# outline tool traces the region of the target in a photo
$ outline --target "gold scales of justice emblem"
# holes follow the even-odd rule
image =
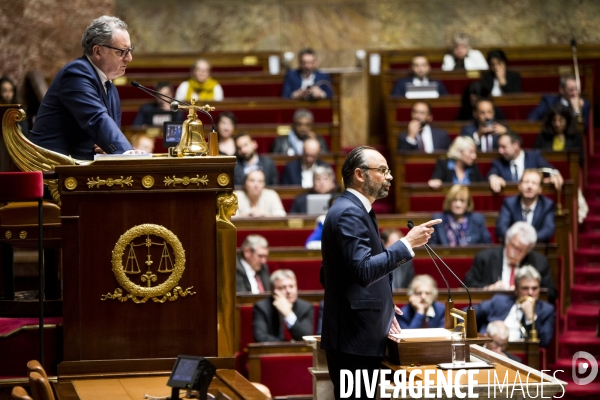
[[[110,293],[101,296],[101,300],[113,299],[125,302],[129,299],[136,303],[145,303],[150,299],[155,302],[162,303],[176,300],[180,297],[197,294],[192,291],[193,286],[184,289],[178,285],[185,269],[185,250],[176,235],[163,226],[152,224],[143,224],[134,227],[125,232],[118,240],[112,252],[112,270],[118,283],[121,287]],[[146,270],[143,274],[135,249],[143,246],[147,248],[145,262]],[[162,247],[160,261],[155,273],[152,268],[154,264],[151,249],[156,246]],[[163,282],[153,286],[159,279],[160,274],[165,276],[169,274]],[[138,275],[141,284],[136,284],[130,278]],[[152,240],[151,236],[158,237],[165,240],[156,242]],[[145,240],[136,243],[135,239],[145,236]],[[127,251],[127,258],[123,266],[123,256]],[[173,254],[169,252],[169,246]],[[123,289],[128,293],[125,295]]]

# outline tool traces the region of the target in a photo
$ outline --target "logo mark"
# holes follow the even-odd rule
[[[572,373],[572,377],[575,384],[580,385],[585,385],[591,383],[596,377],[598,373],[598,365],[597,361],[594,356],[587,352],[580,351],[575,353],[572,359],[573,368]],[[579,378],[577,374],[581,375],[585,374],[589,370],[591,371],[589,375],[585,378]],[[578,361],[585,358],[586,362]]]

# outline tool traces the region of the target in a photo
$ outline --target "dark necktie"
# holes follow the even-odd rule
[[[518,182],[519,180],[518,168],[516,164],[517,163],[513,164],[513,181]]]
[[[529,208],[523,208],[522,213],[523,213],[523,217],[525,222],[528,222],[528,216],[531,212],[531,209]]]
[[[110,116],[114,119],[114,111],[113,97],[114,97],[111,92],[112,90],[113,85],[110,81],[106,81],[105,83],[107,98],[107,104],[108,104],[107,108]]]
[[[378,230],[378,225],[376,216],[373,209],[372,208],[370,212],[369,210],[369,214],[377,230]]]

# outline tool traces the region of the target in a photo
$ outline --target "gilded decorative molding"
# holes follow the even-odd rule
[[[101,300],[113,299],[125,302],[129,299],[136,303],[145,303],[150,299],[155,302],[163,303],[168,300],[174,301],[181,297],[194,294],[192,286],[184,290],[178,284],[185,269],[185,251],[176,235],[163,226],[152,224],[144,224],[132,227],[120,237],[115,246],[112,253],[112,270],[121,288],[117,288],[113,293],[109,293],[101,296]],[[151,246],[159,246],[163,247],[161,260],[155,273],[169,273],[168,278],[163,283],[152,287],[152,283],[157,281],[157,276],[151,268],[154,263],[151,258],[150,251]],[[147,271],[142,274],[139,266],[134,247],[144,246],[148,248],[148,252],[146,261]],[[131,281],[128,275],[136,275],[141,273],[140,280],[144,285],[139,285]],[[158,243],[151,241],[150,234],[166,240]],[[134,240],[142,235],[146,237],[142,243],[134,243]],[[123,256],[126,250],[128,251],[126,265],[123,266]],[[175,262],[173,262],[169,247],[174,252]],[[129,294],[123,295],[123,288]]]
[[[8,229],[5,233],[5,238],[7,239],[11,239],[12,237],[12,232],[9,230]]]
[[[77,186],[77,182],[76,178],[72,177],[65,178],[64,185],[67,190],[74,190]]]
[[[155,182],[154,178],[150,175],[147,175],[143,177],[141,181],[143,187],[148,189],[153,187]]]
[[[27,237],[27,232],[25,231],[21,231],[19,234],[19,238],[22,239],[26,239]]]
[[[230,179],[229,175],[225,173],[221,173],[217,178],[217,182],[220,186],[224,187],[228,185],[230,181]]]
[[[174,188],[178,183],[188,187],[189,184],[195,184],[198,186],[202,183],[205,187],[209,181],[206,174],[200,178],[198,174],[196,177],[191,177],[185,176],[182,178],[177,178],[176,176],[170,177],[165,177],[164,182],[165,186],[169,186],[172,184]]]
[[[238,208],[238,200],[236,194],[231,192],[222,192],[217,195],[217,213],[216,217],[217,223],[225,223],[234,227],[236,226],[231,222],[231,217],[236,214]]]
[[[46,180],[44,181],[47,185],[51,195],[53,199],[58,205],[60,208],[62,204],[61,202],[59,189],[58,180],[59,179],[49,179],[51,180]]]
[[[112,179],[114,178],[102,179],[101,180],[98,176],[95,181],[94,178],[88,178],[87,184],[89,188],[98,187],[105,185],[109,187],[116,185],[120,185],[121,187],[128,186],[132,186],[133,180],[131,176],[124,179],[122,175],[120,178]]]

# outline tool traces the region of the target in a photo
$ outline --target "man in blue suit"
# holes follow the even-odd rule
[[[429,85],[433,84],[437,85],[437,92],[439,96],[445,95],[449,94],[443,82],[433,80],[428,78],[431,68],[428,60],[426,56],[420,54],[413,56],[411,63],[411,74],[405,78],[398,79],[395,84],[391,94],[393,96],[397,96],[406,97],[407,85],[412,85],[416,87]],[[419,98],[417,92],[410,98]]]
[[[442,221],[434,220],[413,228],[407,235],[386,249],[381,241],[376,218],[372,208],[373,201],[388,196],[392,178],[391,172],[384,157],[372,147],[362,146],[352,150],[343,164],[342,175],[346,190],[333,204],[328,212],[323,226],[321,282],[324,288],[324,309],[321,348],[326,351],[327,361],[336,399],[340,398],[340,371],[344,369],[354,371],[358,369],[367,370],[371,378],[374,369],[379,369],[384,353],[387,335],[401,332],[394,314],[395,309],[392,294],[392,273],[396,268],[401,267],[415,255],[411,248],[425,244],[433,232],[432,226]],[[364,386],[360,393],[366,398]]]
[[[398,136],[397,152],[410,151],[418,151],[428,153],[436,151],[448,150],[450,146],[451,142],[449,135],[445,130],[431,127],[431,123],[433,120],[430,105],[423,101],[418,101],[413,104],[411,112],[411,120],[407,127],[407,131]]]
[[[508,131],[500,136],[498,140],[498,151],[501,157],[492,161],[492,165],[488,173],[488,178],[492,191],[498,193],[506,184],[506,182],[519,182],[523,174],[526,169],[532,169],[546,168],[553,171],[549,179],[557,189],[561,189],[564,181],[559,171],[549,164],[537,150],[529,151],[522,150],[522,138],[518,134]]]
[[[475,103],[473,114],[474,119],[473,123],[461,127],[460,135],[473,138],[479,151],[486,152],[491,152],[498,149],[498,142],[499,136],[509,131],[506,126],[495,121],[495,109],[492,100],[487,98],[481,98]]]
[[[321,149],[319,141],[315,139],[309,138],[304,141],[303,152],[301,157],[286,164],[283,171],[281,185],[294,185],[301,186],[304,188],[313,188],[313,175],[314,171],[317,166],[324,166],[328,164],[319,159]]]
[[[395,316],[401,328],[411,329],[422,328],[443,328],[445,317],[445,305],[436,301],[438,293],[436,281],[430,276],[431,275],[418,275],[413,279],[408,288],[409,303],[401,308],[402,314]]]
[[[500,320],[504,322],[509,331],[509,341],[515,341],[529,336],[534,325],[537,331],[540,342],[540,346],[545,348],[549,345],[554,333],[555,317],[555,307],[545,301],[539,299],[541,277],[538,271],[529,264],[518,269],[515,275],[515,291],[513,295],[496,294],[489,300],[480,303],[474,306],[480,333],[484,333],[489,322]],[[532,300],[536,300],[534,309]]]
[[[519,186],[520,195],[512,196],[505,198],[498,216],[496,224],[496,236],[500,242],[504,242],[504,237],[509,228],[514,222],[521,221],[525,221],[531,225],[537,230],[537,242],[549,242],[554,234],[555,228],[555,206],[554,202],[545,196],[541,196],[543,175],[537,169],[526,169],[523,173]]]
[[[576,78],[572,75],[562,76],[560,80],[559,91],[559,95],[544,95],[541,100],[540,104],[528,115],[528,120],[533,121],[541,121],[549,110],[555,105],[559,103],[570,108],[574,116],[579,117],[580,115],[584,125],[586,133],[589,125],[590,105],[589,101],[581,98],[578,92]]]
[[[79,159],[93,160],[95,152],[103,152],[111,154],[132,153],[145,153],[139,150],[134,150],[120,129],[121,117],[120,101],[118,91],[110,81],[124,74],[128,63],[132,60],[132,48],[126,24],[116,17],[103,16],[95,20],[85,31],[82,38],[83,56],[65,66],[58,72],[44,97],[38,112],[35,124],[28,138],[34,143],[47,149]]]
[[[317,70],[318,65],[315,50],[308,48],[300,51],[298,57],[300,68],[295,70],[289,70],[286,75],[283,84],[282,97],[287,98],[311,100],[329,98],[333,96],[331,80],[328,74],[321,72]]]

